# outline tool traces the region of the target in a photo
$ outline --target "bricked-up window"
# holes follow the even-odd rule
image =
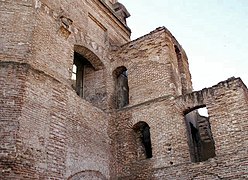
[[[141,121],[137,123],[136,123],[133,128],[134,131],[135,143],[137,154],[137,158],[140,159],[152,158],[152,149],[150,133],[150,128],[148,124],[145,122]]]
[[[124,107],[129,104],[129,94],[128,77],[128,73],[127,69],[123,66],[121,66],[116,69],[113,74],[114,74],[115,84],[115,88],[116,98],[115,96],[116,104],[116,108],[120,108]]]
[[[188,135],[188,143],[192,162],[199,162],[204,161],[210,158],[215,157],[215,149],[214,140],[212,135],[211,128],[209,120],[209,118],[206,107],[202,108],[195,108],[191,111],[186,114],[185,115],[185,119]]]

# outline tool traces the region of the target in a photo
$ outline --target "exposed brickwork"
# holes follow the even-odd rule
[[[24,93],[27,70],[27,66],[23,64],[17,64],[10,62],[4,62],[0,64],[1,73],[0,78],[0,87],[1,85],[0,94],[0,112],[1,118],[0,125],[1,141],[0,139],[1,144],[0,153],[0,166],[1,170],[0,175],[5,174],[12,176],[12,167],[15,166],[15,159],[17,155],[18,129],[19,131],[19,119],[21,115],[21,110],[24,102],[23,101],[25,93]]]
[[[128,70],[129,86],[130,100],[130,104],[133,105],[149,100],[163,96],[171,94],[176,95],[181,95],[182,89],[181,81],[177,59],[173,43],[177,43],[178,47],[181,47],[174,38],[166,28],[162,27],[157,29],[149,34],[136,40],[126,44],[116,51],[113,52],[111,56],[113,61],[112,66],[116,68],[121,66],[125,66]],[[189,78],[187,81],[189,85],[185,88],[191,91],[191,81]],[[182,62],[187,61],[186,57],[182,57]],[[189,71],[186,77],[190,77]]]
[[[233,179],[237,178],[244,179],[248,176],[246,165],[248,161],[247,150],[247,110],[248,106],[244,94],[248,92],[244,85],[240,79],[232,79],[220,83],[216,86],[176,98],[172,96],[165,96],[156,100],[150,101],[142,105],[126,108],[119,112],[116,119],[117,123],[118,138],[121,138],[122,142],[117,148],[119,160],[119,167],[123,167],[118,174],[126,176],[120,179],[147,179],[151,178],[158,179],[190,179],[194,178],[203,179],[209,177]],[[195,107],[202,106],[204,103],[209,111],[210,122],[216,149],[216,156],[208,161],[194,164],[190,162],[186,134],[186,130],[183,117],[184,112]],[[138,121],[144,121],[148,123],[151,128],[151,135],[154,158],[139,161],[135,161],[137,158],[134,147],[133,126]],[[224,112],[222,108],[226,108]],[[225,117],[221,117],[222,113]]]
[[[187,57],[185,52],[172,34],[164,27],[158,28],[150,33],[130,42],[130,30],[126,25],[125,19],[129,14],[123,5],[114,0],[87,0],[83,1],[75,0],[68,1],[28,0],[12,0],[8,1],[0,0],[0,24],[2,28],[0,35],[1,44],[0,49],[0,179],[136,179],[248,179],[248,173],[248,92],[247,88],[239,78],[231,78],[216,85],[193,93]],[[187,126],[185,116],[189,112],[193,112],[200,107],[207,107],[210,118],[198,117],[199,121],[196,128],[204,142],[209,140],[205,130],[211,131],[215,156],[204,161],[196,163],[192,162],[192,151],[190,145],[191,135]],[[83,57],[87,67],[81,71],[79,87],[81,93],[79,97],[72,86],[73,65],[76,53]],[[147,155],[147,150],[144,146],[142,139],[146,135],[137,127],[142,124],[149,128],[152,154]]]

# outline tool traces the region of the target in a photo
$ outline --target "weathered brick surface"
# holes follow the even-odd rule
[[[108,133],[108,115],[77,96],[70,83],[71,70],[73,61],[73,53],[74,49],[82,53],[91,60],[95,68],[99,70],[97,58],[101,58],[102,67],[107,65],[106,49],[111,43],[120,44],[128,41],[130,32],[111,12],[106,6],[98,1],[67,3],[41,1],[1,1],[1,15],[7,16],[1,19],[1,25],[3,29],[1,33],[1,71],[0,75],[1,79],[1,178],[10,179],[46,179],[50,178],[59,179],[70,177],[81,172],[82,176],[86,176],[89,170],[95,172],[96,177],[109,179],[112,171],[109,162],[111,158]],[[105,70],[96,71],[102,79],[98,84],[103,89],[106,96],[106,85],[103,74]],[[62,21],[61,16],[72,19],[73,23],[66,30]],[[100,101],[95,104],[104,109],[108,100],[105,96],[100,105]],[[93,16],[88,13],[102,12],[101,16]],[[22,61],[27,64],[14,63]],[[74,12],[75,7],[79,10]],[[8,18],[10,22],[6,23]],[[80,19],[80,23],[76,23]]]
[[[0,145],[1,143],[0,150],[0,168],[1,170],[0,175],[3,173],[12,174],[11,166],[15,166],[15,159],[17,155],[18,130],[19,128],[19,119],[21,115],[21,112],[24,101],[24,93],[26,77],[27,70],[27,66],[21,64],[17,65],[11,62],[5,62],[0,64],[0,103]]]
[[[248,172],[247,166],[248,160],[247,147],[248,143],[247,138],[247,102],[246,96],[247,90],[241,79],[230,79],[215,86],[175,98],[172,96],[165,96],[156,100],[149,101],[141,105],[126,108],[117,113],[117,139],[120,138],[122,143],[116,147],[118,154],[117,159],[119,163],[120,172],[118,174],[122,176],[121,179],[209,179],[243,179],[247,178]],[[216,149],[216,157],[204,162],[196,163],[190,163],[190,157],[187,142],[186,129],[184,121],[184,113],[191,109],[204,105],[209,109],[210,122]],[[148,123],[151,128],[151,134],[153,153],[154,157],[151,159],[146,159],[141,161],[137,161],[137,152],[134,145],[134,137],[130,134],[134,134],[133,126],[139,121],[144,121]],[[122,123],[129,124],[126,126]]]
[[[123,20],[117,18],[112,5],[115,1],[88,0],[82,1],[76,0],[68,1],[56,0],[52,1],[44,0],[12,0],[8,1],[0,0],[0,24],[2,28],[0,34],[1,43],[0,48],[0,179],[183,179],[248,179],[248,157],[247,153],[248,141],[248,90],[239,78],[231,78],[216,85],[196,92],[192,92],[192,86],[186,53],[170,32],[165,27],[159,28],[140,38],[130,42],[130,31]],[[208,109],[210,123],[215,146],[216,156],[203,162],[195,163],[191,162],[187,130],[184,118],[185,114],[200,107],[204,107]],[[72,87],[71,77],[74,58],[74,51],[84,57],[92,65],[84,73],[84,98],[79,97]],[[117,92],[116,77],[119,70],[127,70],[128,84],[125,88],[125,92],[129,91],[129,105],[116,109]],[[146,122],[150,128],[150,134],[153,156],[147,159],[138,140],[139,136],[134,128],[140,122]]]
[[[111,56],[113,61],[111,66],[116,68],[121,66],[125,66],[128,70],[130,102],[131,105],[139,104],[139,103],[156,98],[167,95],[182,95],[182,87],[180,74],[179,70],[179,66],[176,55],[174,47],[174,43],[181,48],[175,39],[166,28],[162,27],[157,29],[149,34],[145,36],[126,44],[119,49],[113,52]],[[185,88],[189,91],[191,91],[191,86],[190,73],[185,71],[185,77],[187,74],[187,81],[188,85]],[[182,62],[187,62],[187,57],[183,55]],[[187,67],[182,67],[180,68],[184,69]]]
[[[12,65],[11,63],[5,63],[3,71],[1,71],[1,78],[3,82],[8,80],[8,83],[3,83],[3,87],[11,87],[13,90],[2,89],[6,99],[1,99],[1,130],[1,157],[2,177],[29,178],[52,178],[59,179],[70,176],[78,172],[89,169],[101,172],[106,178],[109,177],[109,160],[110,156],[109,151],[107,129],[108,122],[106,120],[108,116],[101,111],[82,100],[73,92],[70,87],[62,86],[59,82],[36,70],[30,69],[27,74],[27,65],[23,64]],[[6,74],[2,73],[8,71],[9,75],[7,80],[3,78]],[[18,75],[11,82],[11,77]],[[24,93],[26,98],[19,97]],[[25,75],[20,69],[25,71]],[[92,151],[97,152],[95,155]],[[21,92],[17,93],[18,89]]]
[[[26,62],[28,57],[30,57],[30,53],[32,46],[32,34],[35,20],[34,15],[34,11],[33,4],[32,0],[26,0],[28,1],[20,0],[11,0],[7,1],[1,0],[0,3],[0,10],[1,16],[0,20],[1,32],[0,37],[1,41],[0,50],[0,54],[1,62],[4,58],[6,62],[7,61],[11,61]]]

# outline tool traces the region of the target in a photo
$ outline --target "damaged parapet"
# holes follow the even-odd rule
[[[103,2],[115,12],[115,14],[118,18],[123,24],[127,25],[126,20],[126,18],[130,17],[130,13],[129,13],[124,5],[118,2],[118,0],[102,0]]]
[[[113,8],[113,5],[118,1],[116,0],[103,0],[109,7]]]
[[[232,77],[224,81],[219,82],[218,84],[208,88],[205,88],[199,91],[195,91],[191,93],[187,94],[183,96],[179,96],[179,100],[180,99],[186,103],[188,107],[184,107],[184,113],[186,114],[190,112],[192,110],[196,109],[200,107],[204,107],[206,105],[206,101],[208,101],[208,99],[215,97],[218,90],[221,91],[225,92],[224,90],[226,87],[229,91],[232,84],[235,88],[240,87],[244,87],[242,88],[247,89],[245,85],[241,79],[239,78]],[[246,89],[244,93],[248,92],[246,91]]]
[[[113,8],[118,18],[125,24],[126,24],[126,18],[130,17],[130,14],[127,10],[124,5],[118,2],[116,2],[113,6]]]

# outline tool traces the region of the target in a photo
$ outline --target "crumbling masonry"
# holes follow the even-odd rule
[[[126,23],[126,18],[130,16],[125,6],[115,0],[0,0],[0,38],[1,42],[0,47],[0,179],[68,179],[72,180],[83,179],[127,179],[248,179],[248,91],[240,78],[231,78],[212,87],[193,92],[187,57],[181,46],[169,31],[165,27],[158,28],[150,33],[133,41],[129,41],[131,32]],[[203,107],[207,108],[209,117],[200,116],[197,110]]]

